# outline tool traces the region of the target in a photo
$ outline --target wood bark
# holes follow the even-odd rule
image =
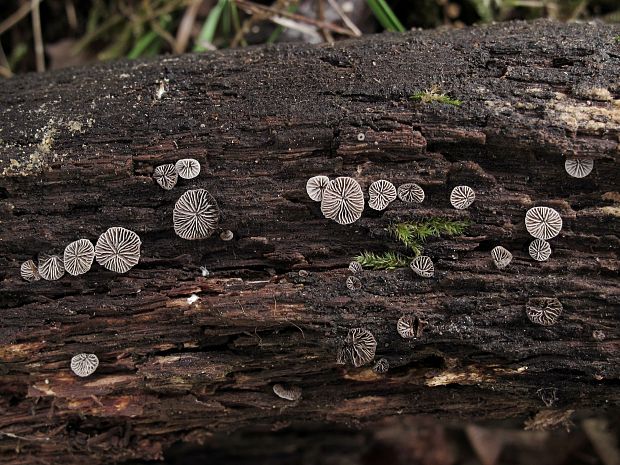
[[[569,452],[580,458],[594,449],[585,439],[584,422],[601,421],[618,431],[618,270],[620,98],[620,27],[593,23],[569,25],[539,22],[365,37],[323,46],[288,44],[102,64],[3,81],[0,91],[0,459],[4,464],[105,463],[132,460],[210,458],[216,463],[347,463],[457,463],[455,458],[423,454],[414,445],[459,435],[457,426],[475,420],[519,428],[549,403],[556,415],[572,415],[578,435],[569,448],[554,436],[545,437],[547,463],[559,463]],[[60,252],[71,240],[96,238],[112,225],[137,231],[143,241],[141,263],[124,275],[114,274],[97,265],[84,276],[29,283],[20,280],[19,264],[42,253]],[[392,223],[436,217],[472,222],[464,236],[429,240],[424,252],[435,260],[435,278],[419,279],[408,269],[363,272],[361,291],[347,290],[348,264],[360,251],[402,251],[385,230]],[[366,190],[371,181],[416,182],[426,190],[426,200],[418,207],[396,201],[382,213],[366,208],[360,221],[344,227],[327,220],[305,192],[306,179],[317,174],[354,176]],[[234,231],[234,240],[183,241],[172,232],[173,203],[189,188],[209,189],[222,207],[221,228]],[[552,206],[565,221],[549,262],[537,263],[528,256],[524,212],[536,205]],[[336,349],[349,328],[366,327],[378,340],[377,357],[389,359],[390,369],[385,375],[335,364]],[[202,162],[202,175],[165,192],[150,178],[155,166],[190,156]],[[548,328],[530,323],[524,311],[529,298],[556,297],[565,309],[558,323]],[[97,353],[101,362],[95,375],[79,380],[68,368],[72,355],[83,352]],[[414,314],[427,323],[421,338],[404,341],[395,330],[402,314]],[[476,201],[468,210],[456,211],[447,201],[452,187],[463,184],[476,189]],[[566,157],[595,159],[594,172],[584,179],[569,178],[563,167]],[[413,101],[411,95],[434,87],[463,102],[461,106]],[[295,403],[277,398],[271,388],[278,381],[303,387],[303,398]],[[501,244],[515,255],[504,271],[494,269],[489,250]]]

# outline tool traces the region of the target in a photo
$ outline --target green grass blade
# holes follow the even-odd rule
[[[227,5],[229,0],[218,0],[218,3],[212,8],[207,17],[200,32],[195,45],[192,51],[197,52],[205,51],[208,49],[202,44],[212,44],[216,33],[218,24],[223,11]]]
[[[367,0],[367,3],[378,21],[385,29],[391,32],[405,32],[405,29],[385,0]]]
[[[278,25],[274,30],[266,41],[266,43],[270,44],[275,42],[279,37],[281,35],[285,28],[282,26]],[[295,5],[290,5],[287,9],[287,11],[291,13],[295,13],[298,9],[298,5],[294,4]]]

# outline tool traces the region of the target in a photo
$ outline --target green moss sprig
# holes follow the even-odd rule
[[[385,252],[381,254],[378,254],[366,251],[354,258],[359,263],[365,268],[373,269],[377,270],[382,269],[388,269],[388,270],[407,267],[412,258],[403,256],[401,254],[393,252]]]
[[[417,92],[410,96],[411,99],[422,103],[428,103],[437,102],[451,105],[455,106],[459,106],[463,103],[460,99],[455,99],[442,92],[437,84],[430,87],[432,88],[425,91]]]

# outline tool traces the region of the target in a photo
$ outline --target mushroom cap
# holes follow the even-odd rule
[[[38,270],[40,277],[46,280],[57,280],[61,278],[64,274],[65,270],[62,258],[56,255],[42,255],[39,259],[39,263]]]
[[[554,209],[547,207],[540,206],[531,208],[526,212],[525,219],[526,230],[534,237],[538,239],[548,240],[557,236],[562,231],[563,222],[559,213]]]
[[[375,339],[371,332],[363,328],[355,328],[350,330],[344,342],[344,347],[340,350],[345,354],[343,358],[344,358],[356,367],[359,367],[369,363],[374,359],[377,344]]]
[[[65,270],[71,275],[75,276],[83,274],[90,270],[95,256],[94,246],[88,239],[80,239],[67,245],[64,251],[63,259]]]
[[[175,205],[173,212],[173,221],[175,233],[180,237],[187,240],[194,240],[209,238],[216,228],[220,218],[220,211],[216,201],[210,193],[206,189],[187,190],[178,200]]]
[[[112,227],[100,235],[95,246],[95,258],[100,265],[109,270],[119,273],[124,273],[128,271],[139,262],[141,241],[138,235],[132,231],[122,227]]]
[[[234,233],[230,230],[225,230],[220,233],[220,239],[223,241],[229,241],[233,239],[234,237]]]
[[[550,245],[547,241],[540,239],[536,239],[531,242],[528,249],[530,256],[534,259],[538,261],[544,261],[548,260],[551,255],[552,251]]]
[[[355,261],[351,261],[348,267],[349,271],[350,271],[355,274],[359,273],[363,271],[363,267],[362,266],[359,262]]]
[[[493,261],[495,265],[498,269],[503,269],[509,265],[513,257],[512,253],[505,248],[501,246],[497,246],[492,249],[491,254]]]
[[[201,170],[200,163],[196,160],[192,158],[187,158],[178,160],[175,164],[175,169],[179,176],[184,179],[192,179],[198,176]]]
[[[530,321],[545,326],[549,326],[555,324],[563,311],[563,306],[557,298],[553,297],[538,297],[529,299],[526,305],[526,314]]]
[[[377,361],[373,367],[373,371],[376,373],[381,374],[387,373],[389,369],[389,362],[386,358],[382,358]]]
[[[320,175],[309,178],[306,184],[306,191],[308,195],[312,200],[317,202],[321,202],[323,197],[323,193],[330,181],[328,177],[323,175]]]
[[[283,385],[278,383],[278,384],[273,385],[273,392],[279,397],[286,400],[292,401],[296,401],[300,399],[302,394],[302,390],[300,387],[291,385]]]
[[[430,257],[426,256],[419,256],[414,258],[410,264],[410,268],[417,274],[422,277],[427,278],[432,278],[434,275],[434,265]]]
[[[338,177],[328,184],[323,193],[323,197],[321,203],[321,210],[325,217],[333,220],[340,224],[350,224],[356,221],[361,217],[364,207],[364,199],[363,192],[360,185],[355,179],[348,177]]]
[[[471,187],[462,185],[460,186],[456,186],[452,191],[450,195],[450,202],[454,208],[459,209],[465,209],[469,207],[475,200],[475,192]]]
[[[401,201],[408,203],[422,203],[425,198],[425,194],[423,189],[417,184],[413,183],[407,183],[398,187],[397,194]]]
[[[391,182],[384,180],[379,180],[372,183],[369,187],[369,195],[368,206],[373,209],[380,211],[385,209],[393,201],[397,198],[397,192],[395,187]]]
[[[71,369],[77,376],[81,377],[85,377],[89,376],[95,372],[99,364],[98,357],[94,354],[81,353],[76,355],[72,357],[70,365]]]
[[[578,178],[583,178],[587,176],[593,171],[594,161],[590,159],[567,159],[565,162],[565,169],[568,174],[573,177]]]
[[[346,281],[346,285],[349,290],[354,291],[361,289],[362,285],[360,279],[354,276],[349,276]]]
[[[404,315],[399,318],[397,325],[397,330],[400,336],[406,339],[418,337],[419,333],[420,323],[418,318],[414,316],[410,315]]]
[[[20,269],[20,274],[22,278],[26,281],[31,282],[40,280],[41,278],[36,265],[33,260],[27,260],[21,264]]]
[[[171,190],[177,183],[178,178],[178,174],[174,164],[165,164],[156,167],[153,174],[153,177],[158,184],[165,190]]]

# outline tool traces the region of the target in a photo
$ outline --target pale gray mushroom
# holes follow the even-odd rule
[[[563,306],[557,298],[553,297],[538,297],[529,299],[526,305],[526,316],[533,322],[545,326],[554,325],[563,311]]]
[[[58,280],[64,275],[65,271],[63,262],[62,258],[56,255],[43,255],[39,257],[39,264],[38,269],[40,277],[46,280]]]
[[[307,181],[306,186],[306,191],[308,195],[312,200],[317,202],[321,202],[323,197],[323,193],[330,181],[327,176],[320,175],[312,177]]]
[[[94,247],[90,240],[85,239],[81,239],[68,244],[64,251],[63,259],[65,270],[71,275],[75,276],[83,274],[90,270],[95,256]]]
[[[404,315],[399,318],[397,324],[397,330],[400,336],[405,339],[416,338],[421,336],[424,324],[417,316],[409,315]]]
[[[526,212],[525,223],[527,231],[534,237],[539,239],[548,240],[557,236],[562,229],[563,223],[562,219],[558,212],[552,208],[539,206],[540,207],[533,207]]]
[[[76,355],[72,357],[70,365],[71,369],[77,376],[82,377],[87,377],[93,374],[96,370],[99,364],[98,357],[94,354],[81,353]]]
[[[230,230],[225,230],[220,233],[220,239],[223,241],[231,241],[234,237],[234,233]]]
[[[122,227],[111,227],[99,237],[95,246],[95,256],[98,263],[107,269],[119,273],[124,273],[128,271],[139,262],[140,254],[141,241],[138,235],[134,232]]]
[[[552,251],[550,245],[547,241],[540,239],[536,239],[530,243],[529,248],[529,253],[532,258],[538,261],[544,261],[548,260],[551,255]]]
[[[368,206],[372,209],[380,211],[385,209],[393,201],[397,198],[397,192],[395,187],[391,182],[384,180],[379,180],[372,183],[369,187],[368,191],[369,195]]]
[[[344,343],[338,351],[337,359],[337,363],[343,364],[350,363],[357,367],[370,363],[374,358],[377,344],[373,335],[368,330],[361,328],[354,328],[349,331]]]
[[[356,291],[362,288],[362,284],[359,278],[358,278],[354,276],[349,276],[346,281],[346,285],[348,289],[352,291]]]
[[[450,197],[450,202],[454,208],[459,209],[465,209],[469,207],[475,200],[475,193],[473,189],[468,186],[460,185],[462,186],[456,186],[452,191]]]
[[[36,265],[33,260],[27,260],[21,264],[20,269],[20,273],[23,280],[30,282],[37,281],[41,279],[41,277],[39,273]]]
[[[407,203],[422,203],[425,198],[425,194],[423,189],[417,184],[413,183],[407,183],[398,187],[397,194],[400,200]]]
[[[432,278],[434,275],[434,265],[430,257],[426,256],[419,256],[414,258],[410,264],[410,268],[418,275],[425,278]]]
[[[364,199],[363,192],[358,182],[352,178],[348,177],[338,177],[327,185],[323,193],[323,197],[321,203],[321,211],[326,218],[331,219],[340,224],[350,224],[356,221],[361,217],[364,207]]]
[[[498,269],[503,269],[507,267],[510,263],[513,257],[510,251],[505,248],[501,246],[497,246],[492,249],[491,254],[493,261],[495,265]]]
[[[389,361],[385,358],[381,358],[374,364],[373,369],[374,372],[380,374],[384,374],[388,372],[389,368]]]
[[[286,400],[292,401],[296,401],[300,399],[302,394],[302,389],[297,386],[289,385],[275,384],[272,389],[275,394],[279,397]]]
[[[184,179],[192,179],[198,176],[201,170],[200,164],[197,160],[190,158],[182,159],[177,161],[175,165],[175,169],[179,176]]]
[[[208,191],[201,189],[189,190],[180,197],[176,203],[173,212],[173,223],[175,233],[180,237],[187,240],[195,240],[209,238],[216,228],[220,218],[220,212],[217,203]]]
[[[178,178],[178,174],[174,164],[165,164],[156,167],[153,174],[153,177],[158,184],[165,190],[170,190],[176,186]]]
[[[568,174],[573,177],[578,178],[583,178],[587,176],[593,171],[594,161],[590,159],[567,159],[565,162],[565,169]]]
[[[351,261],[348,267],[349,271],[350,271],[355,274],[360,273],[363,271],[363,267],[362,266],[359,262],[355,261]]]

